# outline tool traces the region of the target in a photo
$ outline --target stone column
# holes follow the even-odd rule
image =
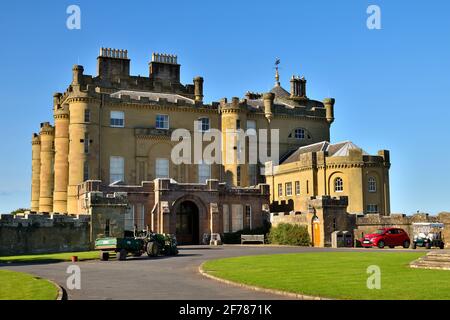
[[[54,182],[54,188],[53,211],[60,213],[67,213],[67,199],[68,177],[69,165],[68,161],[69,145],[69,114],[68,107],[64,106],[54,111],[55,131],[55,149]]]
[[[31,211],[39,211],[40,184],[40,173],[41,159],[40,161],[41,145],[40,136],[37,134],[33,134],[32,141],[32,174],[31,197],[31,205],[30,207]]]
[[[40,172],[40,185],[39,208],[39,212],[53,212],[53,198],[54,176],[54,145],[54,128],[47,121],[41,125],[40,137],[41,143],[40,157],[41,161]]]

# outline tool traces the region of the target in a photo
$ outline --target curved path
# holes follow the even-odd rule
[[[226,300],[289,299],[288,297],[250,290],[221,283],[204,277],[198,272],[198,268],[202,262],[213,259],[237,256],[309,252],[328,251],[347,251],[353,249],[343,249],[257,246],[243,246],[235,245],[218,247],[200,246],[181,246],[179,256],[149,259],[145,256],[137,258],[130,258],[126,261],[86,261],[77,263],[81,270],[81,290],[67,290],[66,282],[69,275],[66,271],[71,262],[21,265],[1,265],[0,268],[31,273],[52,280],[65,288],[69,299],[147,299],[151,300],[160,299],[208,299]]]

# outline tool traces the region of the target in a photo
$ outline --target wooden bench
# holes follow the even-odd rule
[[[264,244],[264,235],[241,235],[241,244],[244,244],[244,242],[262,242],[260,243]]]

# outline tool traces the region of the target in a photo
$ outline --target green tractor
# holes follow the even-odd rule
[[[431,249],[432,247],[436,247],[444,249],[445,243],[442,235],[444,227],[444,223],[413,223],[413,231],[414,235],[413,239],[412,248],[415,249],[418,247],[424,247],[427,249]]]
[[[160,255],[177,255],[178,253],[177,244],[175,236],[168,234],[161,234],[153,233],[147,230],[139,232],[134,231],[134,236],[121,238],[109,237],[104,237],[96,239],[95,244],[95,250],[100,250],[100,260],[105,261],[109,260],[110,253],[115,251],[117,260],[125,260],[129,253],[133,255],[133,256],[138,257],[145,253],[150,257],[156,257]]]

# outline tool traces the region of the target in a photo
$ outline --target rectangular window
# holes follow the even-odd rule
[[[158,158],[157,160],[156,158],[155,174],[156,178],[169,178],[169,160],[164,158]]]
[[[110,235],[110,219],[106,219],[105,224],[104,236],[107,237],[111,236]]]
[[[89,134],[87,133],[85,133],[83,142],[84,144],[84,152],[85,154],[89,153]]]
[[[292,184],[293,183],[289,182],[285,184],[286,192],[286,196],[292,196]]]
[[[250,164],[249,167],[249,179],[250,185],[255,185],[259,182],[257,182],[258,174],[258,165],[256,164]]]
[[[141,231],[145,229],[145,205],[143,204],[137,205],[137,207],[138,208],[139,208],[138,212],[135,218],[135,224],[137,227],[138,231]]]
[[[237,186],[241,186],[241,167],[239,166],[237,166],[237,178],[236,176],[237,180]]]
[[[246,124],[247,128],[247,134],[250,135],[256,135],[256,121],[254,120],[247,120]]]
[[[309,180],[307,180],[306,183],[306,193],[309,194]]]
[[[239,231],[243,229],[243,206],[240,204],[232,204],[232,232],[234,232]]]
[[[300,187],[300,183],[301,182],[297,181],[295,183],[295,191],[296,195],[300,195],[300,191],[301,191]]]
[[[85,181],[89,180],[89,166],[88,161],[86,161],[84,162],[83,173],[83,181]]]
[[[124,158],[119,156],[111,156],[110,159],[110,183],[112,183],[118,181],[124,181]]]
[[[229,219],[229,206],[228,204],[224,204],[223,207],[223,232],[226,233],[230,232]]]
[[[110,126],[113,127],[124,127],[124,112],[122,111],[111,111],[110,116]]]
[[[245,228],[249,228],[251,231],[252,227],[252,216],[251,207],[250,205],[246,205],[245,208]]]
[[[236,121],[236,129],[240,129],[241,127],[241,123],[239,119],[237,120]]]
[[[84,122],[89,123],[90,121],[90,111],[89,109],[85,109],[84,114]]]
[[[167,115],[163,115],[159,114],[157,115],[156,116],[156,123],[155,127],[158,129],[162,129],[167,130],[169,129],[169,116]]]
[[[206,180],[211,178],[211,167],[209,164],[205,164],[201,163],[203,164],[198,164],[198,182],[201,183],[206,183]]]
[[[134,219],[134,205],[129,205],[129,206],[125,214],[124,221],[124,230],[127,231],[133,231],[134,229],[135,222]]]
[[[367,213],[378,213],[378,205],[374,204],[368,204],[367,207]]]
[[[198,119],[198,130],[201,132],[206,132],[210,130],[210,122],[209,118],[202,118]]]
[[[283,194],[283,189],[282,184],[278,184],[278,195],[280,198]]]

